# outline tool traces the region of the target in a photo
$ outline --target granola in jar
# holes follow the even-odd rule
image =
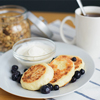
[[[9,5],[7,6],[1,6],[0,9],[0,50],[1,52],[5,52],[11,49],[12,49],[13,45],[18,41],[25,38],[29,38],[30,36],[30,27],[27,17],[27,12],[25,8],[18,6],[13,5]]]

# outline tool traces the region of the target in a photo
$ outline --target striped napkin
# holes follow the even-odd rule
[[[96,58],[94,59],[95,65],[95,72],[93,76],[88,83],[87,83],[81,88],[76,91],[74,91],[74,92],[64,96],[51,99],[45,99],[48,100],[100,100],[100,58]],[[49,29],[53,32],[53,35],[52,40],[57,41],[63,42],[60,36],[60,35],[59,31],[61,22],[60,20],[57,20],[49,24],[48,25]],[[67,38],[72,39],[75,35],[75,30],[71,27],[69,25],[65,24],[63,28],[63,31],[65,35]],[[35,26],[31,26],[32,30],[31,28],[32,32],[32,36],[39,36],[41,35],[42,37],[42,33],[38,30],[37,29]]]

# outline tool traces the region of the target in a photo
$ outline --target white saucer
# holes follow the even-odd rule
[[[25,68],[20,65],[13,56],[12,54],[12,50],[9,51],[3,54],[0,58],[0,87],[4,90],[12,94],[23,97],[30,98],[38,98],[36,99],[42,98],[40,99],[45,98],[52,98],[61,96],[66,95],[78,89],[88,82],[92,76],[94,72],[95,67],[94,64],[94,63],[91,57],[83,50],[75,46],[59,42],[56,42],[56,47],[57,47],[56,51],[56,55],[54,56],[63,55],[61,54],[66,55],[73,55],[81,57],[84,60],[85,64],[85,68],[86,72],[85,74],[81,76],[81,78],[76,81],[77,82],[67,84],[67,85],[61,88],[57,91],[52,91],[48,94],[43,94],[38,91],[32,91],[26,90],[21,87],[21,85],[14,81],[12,81],[11,76],[11,69],[12,65],[16,64],[20,67],[19,70],[21,71],[25,69]]]

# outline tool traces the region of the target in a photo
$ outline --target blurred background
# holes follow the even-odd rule
[[[76,0],[0,0],[0,6],[3,5],[9,5],[7,4],[12,5],[19,5],[24,7],[31,11],[37,11],[52,12],[72,12],[72,14],[77,7],[78,9],[78,6],[76,2]],[[100,6],[100,0],[82,0],[82,2],[84,6],[90,5],[94,6],[92,5]]]

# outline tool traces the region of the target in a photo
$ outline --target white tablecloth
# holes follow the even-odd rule
[[[95,72],[93,76],[88,83],[81,88],[74,92],[64,96],[56,98],[53,99],[58,100],[100,100],[100,58],[96,58],[94,59],[95,65]],[[48,25],[49,29],[53,32],[53,35],[52,40],[56,41],[60,41],[63,42],[60,36],[60,35],[59,31],[61,22],[60,20],[57,20],[49,24]],[[65,24],[63,29],[66,37],[70,39],[72,39],[75,35],[75,30],[66,24]],[[32,26],[32,36],[39,36],[41,34],[42,34],[36,27]],[[37,33],[38,35],[36,35]]]

